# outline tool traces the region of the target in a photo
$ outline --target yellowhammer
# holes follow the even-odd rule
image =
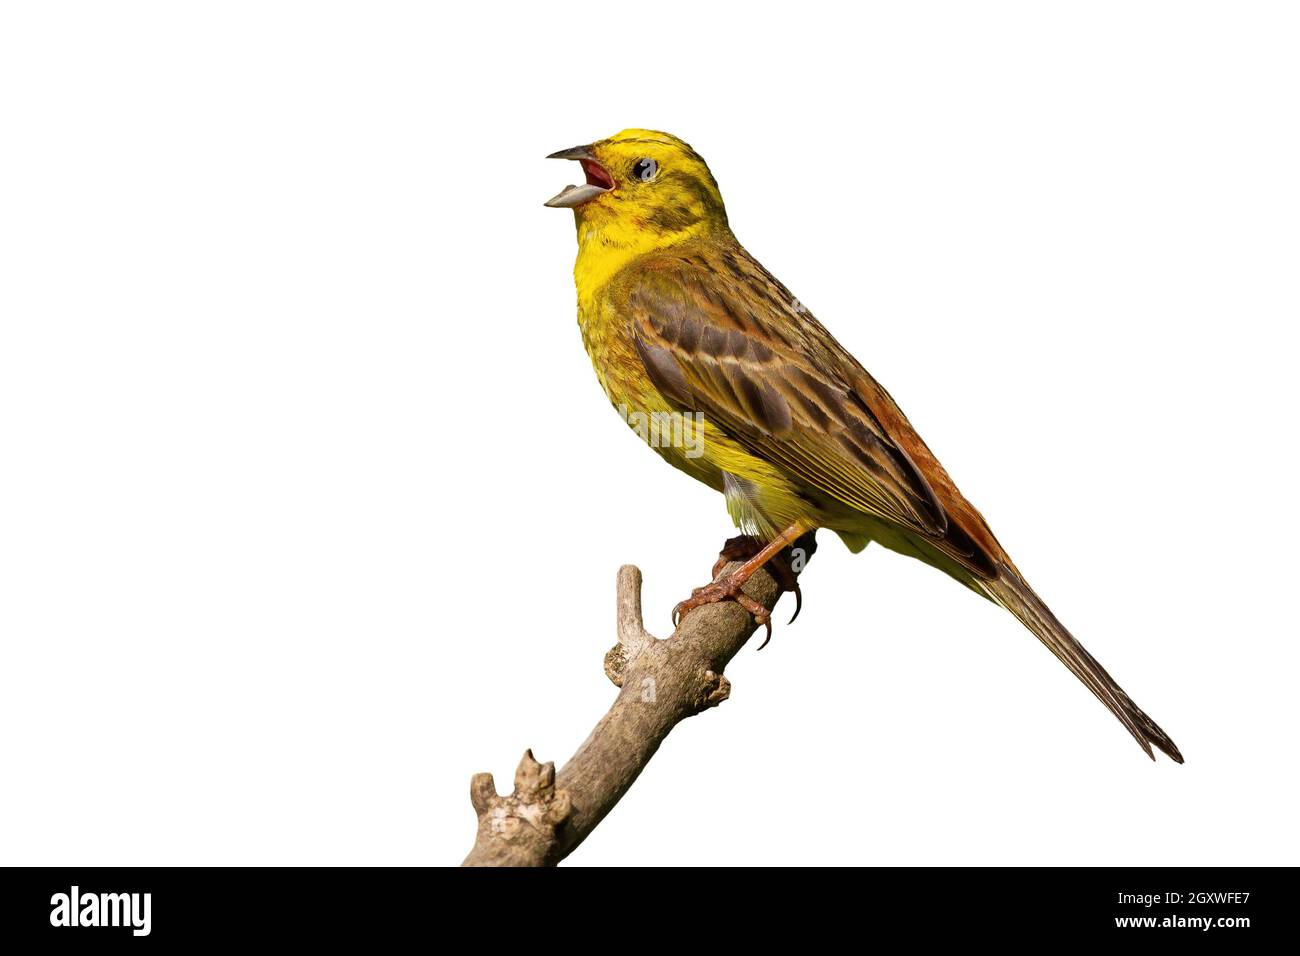
[[[963,496],[888,394],[791,293],[745,250],[731,232],[718,186],[702,158],[688,144],[664,132],[631,129],[590,145],[559,151],[550,157],[580,161],[587,183],[568,187],[546,205],[574,209],[579,243],[575,271],[580,331],[602,387],[630,424],[670,463],[722,493],[735,525],[764,544],[732,574],[702,589],[677,607],[680,614],[711,601],[739,598],[761,623],[768,623],[766,611],[739,592],[754,571],[810,530],[830,528],[856,553],[873,541],[928,563],[1012,612],[1109,708],[1153,759],[1152,743],[1181,764],[1178,748],[1071,635],[1025,582],[978,512]]]

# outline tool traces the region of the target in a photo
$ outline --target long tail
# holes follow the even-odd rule
[[[1030,630],[1091,690],[1124,725],[1153,760],[1152,743],[1180,765],[1184,760],[1177,747],[1164,731],[1135,704],[1104,669],[1066,629],[1043,602],[1015,571],[1005,567],[995,581],[980,583],[992,599],[1010,611]]]

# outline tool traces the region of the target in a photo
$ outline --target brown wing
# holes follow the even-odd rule
[[[905,450],[896,443],[851,380],[862,369],[836,353],[838,348],[770,275],[749,271],[758,266],[738,251],[666,257],[642,263],[626,290],[627,313],[631,316],[637,352],[656,387],[684,409],[702,412],[753,454],[763,457],[828,497],[936,540],[945,537],[948,516],[929,483]]]

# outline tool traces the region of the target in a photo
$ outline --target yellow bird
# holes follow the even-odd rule
[[[626,420],[665,460],[723,494],[734,524],[762,545],[733,574],[698,590],[675,613],[719,600],[738,599],[764,624],[768,613],[739,591],[752,573],[808,531],[831,529],[856,553],[872,541],[930,564],[1010,611],[1111,710],[1153,760],[1152,743],[1181,764],[1179,749],[1071,635],[1021,576],[976,509],[966,500],[890,396],[789,291],[742,247],[730,230],[719,187],[703,159],[686,142],[662,132],[631,128],[607,139],[550,155],[580,162],[586,183],[568,187],[545,205],[574,210],[578,244],[575,272],[580,333],[604,391]]]

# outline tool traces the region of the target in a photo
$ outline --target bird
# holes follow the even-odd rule
[[[1153,745],[1180,764],[1184,759],[1170,737],[1140,709],[1032,590],[975,507],[969,503],[890,395],[789,290],[740,244],[730,228],[719,186],[703,158],[685,141],[665,132],[633,128],[587,145],[560,150],[546,158],[577,161],[586,181],[566,187],[544,205],[573,210],[578,248],[574,269],[579,331],[600,385],[624,418],[666,461],[722,494],[732,522],[757,544],[745,561],[677,606],[674,620],[705,604],[736,599],[771,629],[766,609],[740,592],[748,577],[810,531],[832,530],[854,554],[872,542],[929,564],[1013,614],[1113,713],[1153,761]]]

